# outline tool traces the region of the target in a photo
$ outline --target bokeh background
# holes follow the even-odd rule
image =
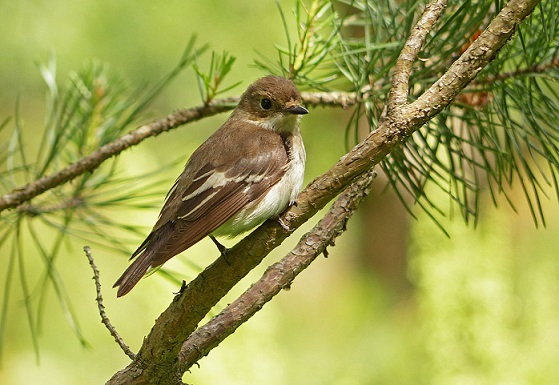
[[[364,208],[350,221],[349,228],[330,251],[328,259],[320,258],[297,279],[290,290],[281,294],[183,377],[186,382],[199,384],[550,384],[559,381],[559,227],[557,198],[541,201],[547,214],[547,227],[535,228],[520,189],[511,191],[517,213],[503,199],[495,209],[488,195],[477,227],[466,225],[450,209],[441,222],[451,237],[444,235],[426,214],[417,209],[414,220],[389,191],[385,190],[381,174]],[[253,65],[256,50],[273,59],[276,45],[285,45],[285,37],[277,5],[272,1],[115,1],[20,0],[0,1],[0,120],[13,115],[19,98],[25,140],[32,146],[43,126],[46,88],[37,67],[55,56],[60,83],[91,59],[105,63],[131,86],[156,82],[174,67],[193,32],[215,52],[227,51],[238,58],[228,81],[242,80],[242,84],[228,93],[235,96],[263,73]],[[100,384],[129,362],[100,323],[91,271],[81,249],[84,241],[69,239],[57,264],[70,294],[87,346],[80,344],[54,294],[48,294],[37,353],[29,333],[21,294],[16,288],[12,291],[0,366],[0,384]],[[131,294],[117,301],[110,287],[126,266],[126,258],[104,249],[94,249],[109,317],[133,350],[137,350],[158,315],[165,309],[177,287],[157,274],[143,281]],[[149,170],[158,172],[165,182],[161,189],[170,187],[189,154],[227,117],[221,115],[149,140],[121,155],[121,173],[130,176]],[[344,130],[347,112],[317,108],[303,119],[303,133],[308,153],[307,182],[324,171],[345,153]],[[201,103],[193,71],[187,69],[151,105],[146,121],[157,119],[177,109]],[[183,272],[187,280],[217,256],[213,245],[205,240],[172,263],[170,269]],[[280,258],[318,218],[314,219],[265,260],[265,266]],[[157,209],[130,214],[129,220],[148,229],[157,217]],[[4,277],[8,259],[4,248],[0,260],[0,296],[5,296]],[[224,303],[260,276],[263,266],[246,278]],[[289,18],[294,1],[279,1]],[[25,259],[31,268],[38,260],[31,255]],[[199,62],[207,63],[207,53]]]

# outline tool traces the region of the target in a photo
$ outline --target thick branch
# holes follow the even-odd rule
[[[374,178],[374,173],[370,171],[351,185],[341,194],[325,216],[311,231],[303,236],[293,250],[280,261],[268,267],[260,280],[253,285],[232,303],[205,325],[197,329],[184,343],[179,354],[179,372],[183,373],[231,334],[242,324],[249,319],[285,287],[289,287],[297,275],[310,265],[316,257],[325,251],[327,246],[333,245],[335,238],[345,231],[347,222],[370,190],[371,184]]]
[[[493,58],[497,50],[504,45],[516,27],[535,7],[537,0],[510,0],[488,28],[488,33],[482,34],[462,56],[459,65],[453,66],[443,77],[446,87],[439,81],[415,102],[399,110],[394,110],[380,123],[379,127],[328,171],[313,181],[299,196],[297,205],[290,208],[282,217],[284,223],[295,229],[315,214],[356,178],[369,170],[431,117],[449,104],[454,96]],[[178,354],[182,345],[207,313],[231,288],[289,235],[276,221],[268,221],[227,252],[227,259],[220,257],[182,290],[159,318],[144,343],[134,362],[113,377],[109,383],[117,384],[122,383],[139,384],[152,382],[169,383],[180,383]],[[441,95],[433,95],[435,88]],[[455,78],[461,81],[449,81]]]
[[[411,134],[416,127],[438,113],[449,104],[460,91],[477,76],[480,71],[493,59],[499,50],[510,38],[518,26],[533,10],[539,0],[511,0],[507,4],[476,40],[470,46],[450,67],[446,73],[440,78],[415,101],[399,110],[401,118],[414,117],[409,121],[407,135]]]

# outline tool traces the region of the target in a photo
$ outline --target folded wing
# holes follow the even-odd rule
[[[285,152],[279,154],[274,151],[259,151],[255,156],[238,160],[233,164],[224,164],[217,166],[206,164],[199,168],[195,175],[182,174],[169,193],[159,219],[153,230],[131,257],[134,261],[113,286],[118,288],[117,297],[123,296],[128,293],[146,273],[151,268],[158,267],[174,256],[185,250],[213,232],[247,205],[262,198],[272,186],[278,182],[285,172],[288,159]],[[284,150],[283,146],[273,148]]]

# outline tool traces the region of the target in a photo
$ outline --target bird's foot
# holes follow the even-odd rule
[[[280,226],[287,232],[291,232],[294,231],[290,228],[289,224],[286,223],[282,217],[278,217],[277,219]]]

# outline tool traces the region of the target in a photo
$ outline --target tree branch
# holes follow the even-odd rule
[[[428,89],[412,103],[396,111],[397,119],[407,120],[409,116],[413,117],[407,126],[406,136],[411,134],[418,127],[445,108],[464,87],[474,79],[477,75],[495,56],[500,49],[511,37],[520,23],[532,12],[539,0],[510,0],[482,33],[456,61],[451,65],[446,73],[442,76]]]
[[[103,299],[101,291],[101,287],[98,268],[95,263],[89,246],[84,246],[84,251],[94,274],[93,278],[95,282],[96,290],[96,300],[98,307],[99,313],[101,317],[101,321],[109,331],[117,343],[128,357],[133,360],[135,358],[135,354],[132,351],[126,344],[115,328],[110,321],[108,317],[105,312],[105,307],[103,303]]]
[[[490,76],[485,77],[481,79],[477,79],[472,82],[473,85],[490,84],[497,82],[507,80],[507,79],[530,75],[543,73],[553,69],[559,68],[559,58],[555,58],[548,62],[548,63],[531,66],[526,68],[522,68],[512,71],[500,73]]]
[[[409,80],[412,72],[412,68],[419,52],[424,43],[426,37],[442,14],[447,4],[447,0],[436,0],[429,3],[426,7],[422,15],[419,19],[402,49],[395,65],[391,89],[388,97],[387,106],[389,114],[394,113],[395,110],[408,103]]]
[[[324,174],[311,182],[298,198],[298,204],[287,210],[282,216],[282,221],[294,230],[315,214],[356,178],[369,170],[378,163],[396,146],[400,144],[424,123],[450,103],[453,97],[485,67],[512,34],[516,27],[535,7],[537,0],[511,0],[494,19],[488,28],[433,86],[414,102],[393,110],[379,123],[379,127]],[[231,288],[289,235],[276,221],[268,221],[227,252],[227,260],[220,257],[182,290],[157,320],[149,335],[145,339],[136,360],[112,378],[108,384],[140,384],[153,382],[166,383],[180,383],[180,372],[179,353],[183,344],[206,314]],[[431,4],[441,4],[437,0]]]
[[[10,193],[0,197],[0,212],[6,209],[15,207],[55,187],[70,181],[82,174],[93,171],[106,160],[119,154],[126,149],[138,144],[148,137],[155,136],[174,128],[231,109],[232,107],[216,103],[181,110],[174,114],[162,119],[143,126],[107,144],[75,163],[51,175],[45,176],[20,188],[15,189]]]
[[[330,92],[310,92],[302,93],[302,97],[305,105],[314,107],[318,106],[329,107],[339,107],[346,108],[354,105],[359,102],[358,98],[357,93],[351,92],[339,92],[334,91]]]
[[[0,212],[6,209],[14,208],[31,199],[51,189],[68,182],[87,172],[92,172],[108,159],[119,154],[125,150],[140,143],[144,140],[183,125],[224,112],[232,110],[238,102],[239,97],[231,97],[216,100],[208,104],[180,110],[164,118],[145,125],[103,146],[89,155],[59,171],[51,175],[45,176],[37,180],[0,197]],[[336,106],[345,108],[357,103],[356,93],[332,92],[315,92],[313,93],[303,93],[303,99],[309,106]]]
[[[321,253],[325,252],[327,246],[333,245],[335,239],[344,232],[348,221],[362,201],[369,192],[371,184],[375,176],[374,172],[370,171],[346,188],[327,213],[312,230],[303,236],[293,250],[280,261],[270,266],[259,280],[220,313],[203,326],[198,328],[183,344],[179,354],[179,371],[181,375],[240,326],[249,319],[284,288],[289,287],[297,275],[310,265]]]

